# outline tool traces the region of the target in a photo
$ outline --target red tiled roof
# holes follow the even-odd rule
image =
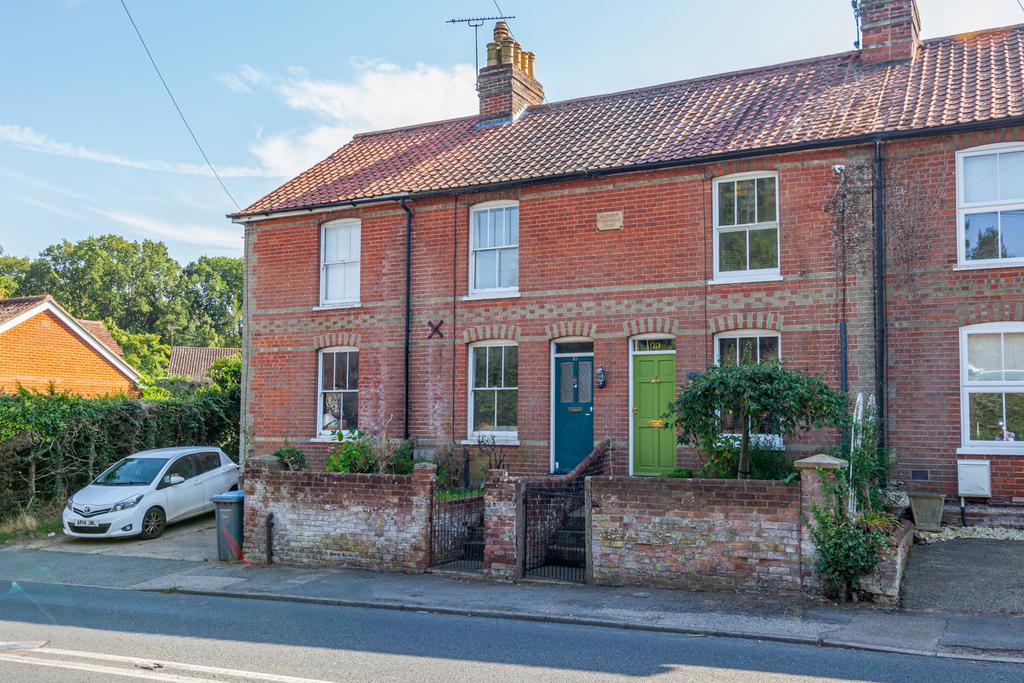
[[[206,347],[177,347],[172,347],[167,374],[172,375],[182,375],[187,376],[196,381],[202,381],[206,379],[206,373],[215,361],[223,357],[236,355],[241,353],[240,348]]]
[[[953,124],[985,122],[1024,115],[1024,25],[924,41],[913,61],[863,66],[858,51],[610,94],[531,107],[513,124],[479,127],[475,116],[355,136],[349,144],[235,215],[243,216],[394,194],[437,191],[712,157],[719,155],[875,134],[922,130]]]
[[[123,359],[124,355],[123,351],[102,321],[79,319],[76,321],[97,340],[112,352]]]

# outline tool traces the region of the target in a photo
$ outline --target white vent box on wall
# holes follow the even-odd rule
[[[991,497],[991,476],[990,461],[984,460],[969,459],[967,460],[957,460],[958,478],[958,495],[962,497]]]

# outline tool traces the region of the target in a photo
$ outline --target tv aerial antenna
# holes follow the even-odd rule
[[[851,0],[851,4],[855,21],[855,30],[857,38],[854,42],[853,45],[855,49],[860,49],[861,45],[861,24],[862,12],[859,4],[859,0]]]
[[[479,72],[479,29],[485,22],[510,19],[514,19],[515,15],[501,15],[499,16],[476,17],[448,19],[444,20],[446,24],[466,24],[474,29],[474,56],[476,71]]]

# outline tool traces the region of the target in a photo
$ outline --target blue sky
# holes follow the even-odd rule
[[[129,0],[129,6],[159,65],[204,147],[242,207],[346,142],[356,132],[474,113],[472,29],[443,24],[445,17],[492,15],[492,1],[396,2],[180,0],[162,2]],[[208,172],[146,58],[118,0],[6,0],[0,30],[0,246],[8,253],[33,256],[50,243],[107,232],[165,241],[177,259],[241,254],[241,230],[223,217],[235,208]],[[647,2],[499,0],[517,38],[537,55],[536,72],[552,101],[848,50],[855,36],[849,0],[652,0]],[[1014,0],[918,0],[925,38],[1024,21],[1024,13]]]

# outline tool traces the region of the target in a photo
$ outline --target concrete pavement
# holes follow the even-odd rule
[[[81,555],[9,547],[0,549],[0,579],[145,591],[170,591],[215,596],[477,616],[691,634],[724,636],[894,652],[1024,663],[1024,616],[983,615],[885,610],[866,606],[840,607],[753,595],[545,584],[496,584],[435,574],[409,575],[277,566],[266,567],[135,557],[90,556],[86,562]]]
[[[1024,665],[909,656],[778,643],[551,623],[539,623],[412,612],[143,592],[0,581],[0,632],[6,640],[49,641],[45,647],[4,652],[0,645],[0,679],[29,683],[127,680],[129,676],[180,683],[246,680],[284,682],[388,680],[444,681],[602,681],[645,680],[738,683],[745,681],[800,683],[808,681],[970,681],[974,683],[1017,682],[1024,678]]]

